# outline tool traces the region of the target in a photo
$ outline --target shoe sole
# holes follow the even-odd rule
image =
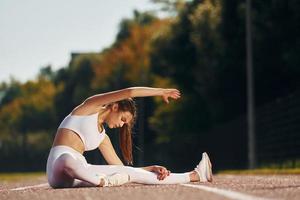
[[[212,182],[213,178],[212,177],[212,165],[208,155],[205,151],[203,154],[203,156],[205,160],[206,174],[207,180],[208,182]]]

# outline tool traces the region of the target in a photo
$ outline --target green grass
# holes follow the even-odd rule
[[[260,168],[262,169],[244,170],[223,170],[218,172],[217,174],[232,174],[253,175],[289,175],[287,174],[294,175],[300,175],[300,168],[283,169],[265,168]]]
[[[39,177],[40,176],[44,176],[46,175],[45,172],[22,172],[12,173],[8,172],[10,173],[0,173],[0,181],[18,181],[25,180],[29,178]]]

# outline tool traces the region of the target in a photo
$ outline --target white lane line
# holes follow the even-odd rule
[[[238,200],[270,200],[272,199],[263,198],[255,196],[245,194],[238,192],[236,192],[228,190],[216,188],[200,185],[184,184],[180,184],[187,187],[189,187],[196,188],[210,192],[212,192],[222,196],[224,196],[231,199]]]
[[[44,183],[42,184],[35,185],[29,186],[21,187],[10,189],[8,190],[13,191],[26,190],[27,189],[36,188],[48,186],[50,185],[48,183]]]

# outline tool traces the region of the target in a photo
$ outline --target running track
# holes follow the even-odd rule
[[[90,200],[95,199],[124,200],[152,200],[154,199],[161,200],[165,199],[170,200],[176,199],[189,200],[193,199],[202,200],[228,200],[232,199],[241,200],[268,200],[275,199],[300,200],[300,175],[215,175],[213,183],[199,183],[191,184],[169,185],[153,185],[127,184],[119,187],[101,188],[80,188],[54,189],[49,187],[44,176],[16,182],[5,182],[0,180],[0,200],[17,199],[27,200],[43,199],[47,200],[54,199]]]

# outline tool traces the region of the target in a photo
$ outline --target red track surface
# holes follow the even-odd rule
[[[35,185],[46,183],[46,177],[40,177],[36,178],[14,182],[5,182],[0,180],[0,199],[25,199],[33,200],[38,199],[70,199],[74,200],[91,199],[131,200],[140,200],[167,199],[171,200],[176,199],[188,200],[195,199],[213,200],[230,199],[242,199],[237,196],[226,197],[221,194],[216,193],[212,191],[206,191],[202,189],[188,187],[181,185],[144,185],[131,183],[119,187],[101,188],[94,187],[92,188],[77,188],[53,189],[48,186],[43,185],[36,187]],[[250,195],[251,199],[267,198],[268,199],[275,199],[300,200],[300,175],[219,175],[215,175],[213,183],[195,183],[191,185],[199,185],[211,188],[217,188],[223,191],[232,191],[244,194],[245,195]],[[33,186],[35,187],[25,189],[19,187],[25,187],[27,186]],[[18,188],[21,190],[11,190],[14,188]]]

